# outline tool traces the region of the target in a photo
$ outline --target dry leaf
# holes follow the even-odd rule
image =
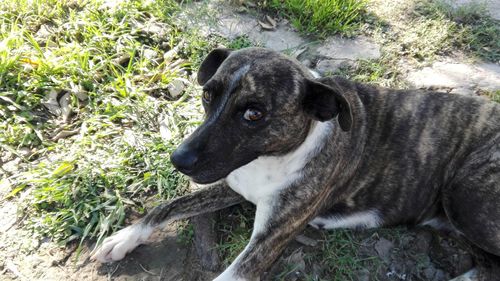
[[[277,25],[277,24],[276,20],[275,20],[271,17],[267,15],[265,16],[267,17],[265,17],[268,22],[275,28]]]
[[[291,53],[291,55],[292,57],[297,58],[303,53],[307,50],[307,47],[302,47],[304,48],[296,49]]]
[[[67,122],[72,112],[71,105],[71,96],[69,92],[66,92],[59,100],[59,102],[61,110],[61,114],[65,123]]]
[[[63,138],[69,137],[75,135],[79,133],[79,129],[75,129],[77,130],[63,130],[56,134],[52,139],[54,141],[56,141]]]
[[[274,27],[271,25],[267,23],[261,22],[263,21],[258,21],[259,25],[263,28],[261,29],[270,30],[274,30]]]

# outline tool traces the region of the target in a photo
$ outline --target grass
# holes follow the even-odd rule
[[[496,90],[494,91],[485,91],[480,94],[487,97],[493,101],[500,103],[500,90]]]
[[[155,205],[151,201],[166,200],[187,192],[186,180],[173,169],[168,156],[182,139],[198,125],[202,117],[198,99],[199,91],[191,75],[205,54],[220,43],[237,48],[250,43],[243,37],[231,42],[219,37],[204,39],[194,31],[183,29],[174,16],[180,7],[173,1],[75,1],[67,2],[46,0],[32,1],[3,1],[0,6],[0,128],[1,160],[7,163],[21,159],[18,165],[2,165],[2,186],[9,186],[8,190],[2,190],[2,200],[18,198],[25,225],[39,237],[50,237],[61,243],[89,238],[100,239],[122,227],[126,217],[132,213],[141,213]],[[177,97],[170,94],[169,89],[173,80],[180,80],[185,87]]]
[[[357,81],[371,83],[386,87],[407,88],[411,86],[405,81],[406,75],[409,70],[431,65],[435,61],[444,56],[464,56],[471,62],[480,61],[500,62],[500,23],[487,15],[485,6],[475,3],[453,8],[448,2],[437,0],[389,1],[373,0],[367,8],[367,13],[364,20],[370,24],[364,26],[363,31],[373,38],[381,47],[381,58],[373,60],[358,60],[353,66],[342,69],[334,73]]]
[[[360,19],[367,2],[364,0],[270,0],[269,7],[278,11],[290,19],[292,25],[300,31],[306,34],[315,35],[322,37],[337,33],[345,35],[350,35],[359,28]]]
[[[458,50],[463,51],[476,58],[497,62],[500,58],[500,27],[497,20],[492,19],[487,13],[486,7],[476,3],[473,3],[455,8],[448,2],[437,0],[416,0],[408,1],[406,5],[398,5],[388,12],[379,12],[379,17],[389,25],[390,31],[397,35],[392,38],[388,38],[388,42],[397,42],[399,48],[392,46],[401,55],[420,61],[428,61],[439,55],[446,55]],[[381,6],[387,3],[380,2]]]
[[[353,232],[350,230],[340,230],[330,231],[325,236],[325,240],[321,242],[322,247],[321,251],[311,256],[316,262],[323,265],[325,270],[322,275],[328,278],[324,280],[338,281],[345,280],[356,281],[361,271],[366,268],[377,268],[381,266],[382,262],[378,257],[362,257],[359,252],[360,244],[359,238],[353,237]],[[370,272],[370,276],[376,280],[376,272]]]
[[[417,11],[427,18],[436,19],[447,23],[448,29],[449,43],[462,49],[478,58],[495,62],[500,61],[500,26],[499,21],[487,16],[488,12],[486,6],[480,3],[471,3],[454,8],[450,2],[438,1],[429,2],[425,0],[421,5],[417,7]]]
[[[218,227],[220,235],[220,239],[217,248],[223,258],[223,262],[225,266],[229,266],[231,263],[245,247],[250,239],[251,233],[253,226],[253,216],[255,211],[253,206],[244,203],[242,206],[237,206],[221,212],[221,217],[219,221]]]

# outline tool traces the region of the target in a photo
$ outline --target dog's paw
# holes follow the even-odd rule
[[[117,261],[123,259],[125,255],[147,240],[153,231],[153,228],[140,224],[135,224],[127,227],[117,232],[104,240],[101,246],[95,249],[91,259],[104,263],[107,262]]]

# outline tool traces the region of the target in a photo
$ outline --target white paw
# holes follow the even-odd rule
[[[95,249],[91,259],[96,260],[100,262],[108,262],[117,261],[123,259],[125,255],[147,240],[151,234],[153,230],[153,228],[139,224],[135,224],[127,227],[117,232],[111,236],[105,239],[100,247]]]

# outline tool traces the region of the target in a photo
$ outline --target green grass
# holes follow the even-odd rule
[[[444,22],[448,26],[446,31],[449,38],[448,43],[462,49],[478,58],[495,62],[500,61],[500,22],[486,15],[488,14],[486,6],[479,3],[470,3],[454,9],[449,2],[439,1],[421,1],[417,7],[416,11],[429,19]]]
[[[362,257],[359,252],[359,245],[360,241],[353,237],[353,232],[350,230],[340,230],[331,231],[325,235],[325,239],[322,243],[322,250],[316,254],[313,254],[310,258],[314,259],[317,263],[322,265],[325,270],[321,275],[327,278],[324,280],[339,281],[343,281],[347,280],[352,281],[356,281],[359,276],[359,272],[365,268],[377,268],[382,265],[382,261],[377,257]],[[376,280],[376,272],[370,272],[370,276]]]
[[[470,4],[456,8],[441,0],[415,0],[402,3],[392,4],[382,1],[376,1],[377,5],[373,9],[378,19],[376,26],[383,35],[378,35],[384,44],[387,51],[400,57],[404,57],[417,62],[430,62],[437,56],[451,54],[456,51],[462,51],[474,58],[498,62],[500,58],[500,26],[498,21],[488,16],[485,6],[475,3]]]
[[[333,34],[351,35],[359,26],[360,19],[366,5],[366,0],[272,0],[268,3],[271,8],[281,12],[291,21],[292,25],[300,31],[306,34],[316,35],[322,37]]]
[[[253,226],[253,222],[254,208],[247,205],[232,207],[229,211],[221,211],[224,217],[220,219],[218,227],[220,235],[220,239],[218,243],[217,248],[223,258],[223,262],[225,266],[231,265],[230,264],[246,246],[250,239],[251,233]]]
[[[367,8],[364,21],[371,23],[365,26],[363,31],[372,37],[381,47],[381,58],[373,60],[359,60],[352,66],[338,70],[335,74],[340,75],[357,81],[375,84],[386,87],[406,88],[410,86],[406,81],[406,73],[410,70],[430,65],[444,56],[454,57],[458,54],[463,54],[469,62],[485,61],[496,62],[500,61],[500,22],[488,16],[484,6],[474,3],[456,8],[440,0],[419,0],[390,2],[379,0],[373,0]]]
[[[481,94],[487,97],[493,101],[500,103],[500,90],[497,90],[493,91],[489,91],[482,93]]]
[[[169,160],[169,155],[181,140],[199,124],[203,116],[199,101],[199,89],[191,75],[206,53],[222,43],[237,48],[250,44],[245,38],[229,41],[219,37],[204,39],[192,30],[183,29],[175,20],[180,6],[173,0],[151,1],[123,1],[114,6],[106,6],[104,1],[74,1],[70,2],[43,0],[34,1],[20,0],[0,2],[0,157],[5,163],[21,157],[21,162],[16,168],[0,169],[3,186],[10,186],[10,190],[2,191],[2,200],[15,199],[19,201],[23,223],[39,237],[49,236],[61,243],[93,237],[99,240],[122,227],[126,218],[135,213],[142,213],[158,202],[178,196],[187,191],[186,180],[175,171]],[[182,79],[186,89],[178,96],[169,96],[168,87],[174,79]],[[50,111],[43,104],[51,93],[55,95],[55,109]],[[69,102],[64,105],[61,98],[67,98]]]

